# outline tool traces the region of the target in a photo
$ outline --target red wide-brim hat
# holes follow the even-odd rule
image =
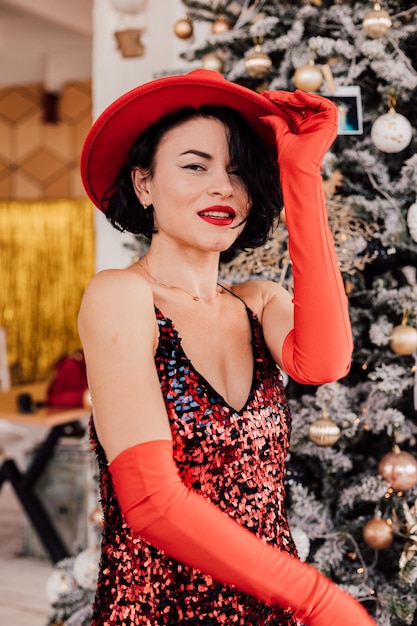
[[[184,75],[169,76],[151,81],[129,91],[114,101],[97,119],[86,137],[81,156],[81,176],[87,195],[98,208],[102,209],[101,203],[104,193],[115,184],[118,173],[127,160],[134,145],[140,136],[146,129],[165,115],[184,107],[199,107],[203,105],[227,106],[237,110],[264,140],[275,147],[276,143],[270,127],[260,120],[261,116],[280,115],[286,118],[285,112],[267,98],[247,88],[227,80],[222,75],[215,71],[200,69]]]

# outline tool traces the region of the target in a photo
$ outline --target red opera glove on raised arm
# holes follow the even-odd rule
[[[133,532],[140,534],[146,540],[179,561],[210,575],[216,580],[250,594],[267,604],[292,608],[296,617],[311,626],[375,626],[374,622],[365,610],[359,603],[312,567],[299,561],[285,552],[264,543],[202,496],[192,491],[182,482],[173,458],[172,441],[158,440],[139,444],[123,451],[110,463],[109,467],[122,511]]]
[[[324,193],[320,171],[323,157],[336,137],[337,129],[337,110],[334,104],[326,98],[300,91],[292,92],[275,91],[262,94],[285,112],[292,123],[292,129],[281,116],[268,116],[261,119],[274,130],[276,137],[281,181],[289,239],[289,251],[292,263],[294,294],[294,328],[284,340],[282,359],[285,371],[299,383],[321,384],[339,379],[349,371],[353,344],[345,291],[336,256],[332,235],[328,227]]]

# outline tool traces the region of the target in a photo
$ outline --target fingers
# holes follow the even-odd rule
[[[291,122],[292,130],[298,133],[307,133],[319,130],[329,126],[330,130],[337,126],[337,107],[327,98],[298,90],[294,92],[280,91],[265,92],[261,94],[275,104],[283,112],[284,112]]]
[[[289,163],[297,161],[302,153],[303,158],[308,158],[315,162],[320,162],[337,135],[337,127],[338,123],[337,108],[328,98],[297,90],[295,92],[281,91],[263,92],[263,96],[276,105],[281,115],[262,116],[261,120],[274,130],[278,146],[278,150],[280,165],[284,160]],[[286,115],[288,121],[282,118],[282,112]]]
[[[262,97],[263,96],[278,106],[282,106],[287,113],[288,107],[301,108],[305,106],[303,102],[299,100],[297,96],[297,92],[281,91],[266,91],[262,93]]]
[[[291,110],[301,110],[306,108],[310,108],[315,112],[321,112],[328,111],[337,113],[337,109],[334,103],[327,98],[300,90],[296,90],[295,92],[283,91],[279,91],[264,92],[262,95],[278,106],[282,107],[287,114],[289,114]]]
[[[300,90],[296,90],[295,95],[298,101],[303,104],[319,111],[335,111],[337,114],[337,108],[335,104],[327,98],[319,95],[306,92]]]
[[[274,131],[277,137],[282,137],[286,134],[291,132],[291,129],[289,127],[288,122],[281,117],[273,115],[265,116],[260,118],[261,121],[271,127]]]

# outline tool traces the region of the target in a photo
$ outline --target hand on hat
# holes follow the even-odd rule
[[[272,115],[260,118],[274,130],[277,142],[278,152],[278,162],[280,166],[287,165],[301,165],[306,162],[317,167],[321,165],[322,159],[336,137],[338,124],[337,113],[337,107],[328,99],[324,97],[297,90],[295,92],[279,91],[265,92],[261,94],[282,109],[291,121],[292,128],[283,117]]]

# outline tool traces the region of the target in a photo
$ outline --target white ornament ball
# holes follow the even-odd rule
[[[388,113],[384,114],[376,119],[372,126],[371,133],[371,138],[375,146],[384,153],[395,153],[400,152],[408,146],[412,138],[412,127],[408,119],[404,116],[391,109]]]
[[[55,604],[61,597],[70,593],[76,589],[77,585],[73,575],[67,571],[56,569],[51,573],[46,582],[46,594],[47,598],[51,604]]]
[[[115,9],[123,13],[133,15],[139,13],[141,9],[142,5],[142,0],[111,0],[111,3]]]
[[[417,242],[417,202],[410,206],[407,215],[407,224],[409,229],[410,235],[413,241]]]
[[[307,534],[300,527],[296,527],[290,531],[297,550],[299,557],[301,561],[306,561],[310,552],[310,540]]]
[[[74,577],[79,586],[85,589],[93,590],[95,589],[97,580],[100,555],[99,550],[95,548],[87,548],[77,555],[74,560],[73,571]]]
[[[214,53],[208,53],[202,57],[202,67],[205,69],[219,72],[220,74],[224,68],[224,63],[221,57],[217,54],[213,52]]]

